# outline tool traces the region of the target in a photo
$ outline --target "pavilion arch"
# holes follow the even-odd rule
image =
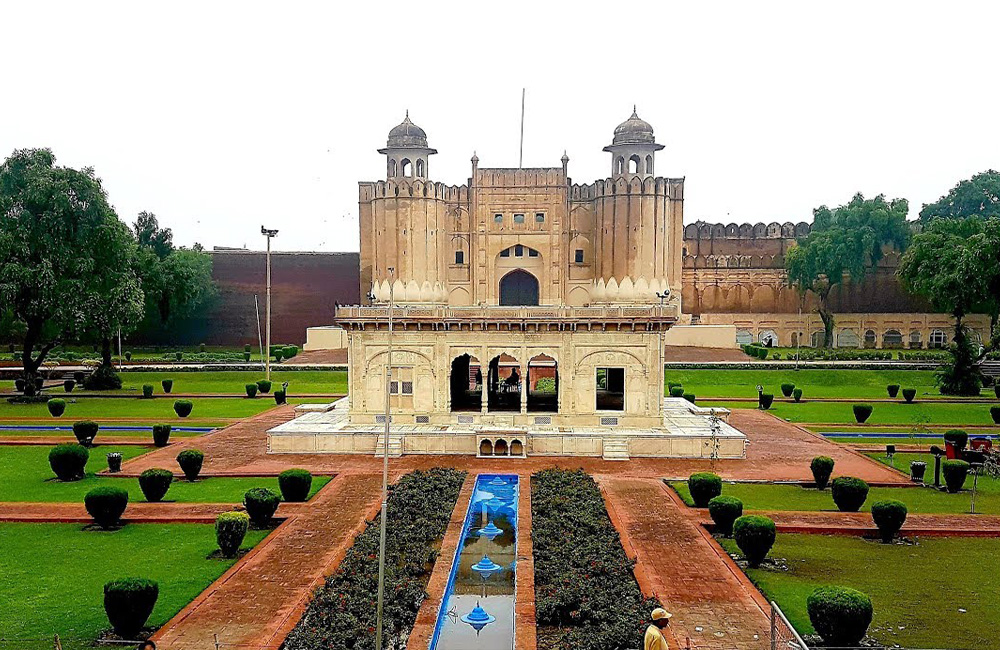
[[[641,172],[642,163],[640,158],[637,154],[633,154],[628,161],[628,170],[630,174],[640,174]]]
[[[654,174],[653,157],[651,154],[646,156],[645,165],[645,173],[650,175]]]
[[[836,342],[836,347],[841,348],[858,348],[860,344],[860,340],[856,331],[849,328],[844,328],[837,333]]]
[[[411,161],[407,158],[404,158],[400,163],[400,167],[401,175],[405,177],[411,177],[412,175],[413,169]]]
[[[824,347],[825,343],[825,330],[816,330],[811,333],[810,339],[811,347],[818,348]]]
[[[466,352],[452,359],[449,380],[451,412],[477,412],[481,410],[484,379],[483,369],[478,358]]]
[[[523,441],[519,439],[512,439],[510,442],[509,451],[509,455],[512,456],[523,457],[525,454]]]
[[[418,159],[415,166],[415,170],[416,176],[421,178],[425,176],[424,163],[423,159]]]
[[[935,328],[931,331],[928,342],[928,347],[933,349],[946,347],[948,343],[948,337],[944,330]]]
[[[898,329],[889,329],[884,333],[882,341],[882,347],[885,348],[897,349],[903,347],[903,337],[901,333]]]
[[[480,442],[479,449],[479,456],[492,456],[494,451],[494,447],[492,441],[488,439],[484,439]]]
[[[520,412],[521,395],[523,380],[520,363],[517,359],[504,352],[502,352],[489,361],[486,376],[486,382],[484,388],[487,392],[487,407],[490,412]]]
[[[616,174],[624,174],[625,168],[625,160],[623,156],[619,156],[616,162],[616,166],[615,168]]]
[[[922,347],[922,336],[919,330],[914,329],[910,331],[909,336],[909,347],[912,349],[918,349]]]
[[[493,456],[509,456],[509,447],[507,442],[505,439],[499,438],[494,442],[493,447]]]
[[[530,358],[527,365],[527,412],[558,412],[558,395],[559,385],[558,364],[554,358],[544,353],[540,353]]]
[[[388,162],[389,167],[388,172],[388,177],[395,177],[397,174],[397,160],[390,158]],[[383,196],[384,194],[384,188],[383,190]]]
[[[877,345],[877,336],[874,330],[868,328],[864,333],[863,342],[863,348],[875,348]]]

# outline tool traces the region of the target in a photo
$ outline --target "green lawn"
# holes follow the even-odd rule
[[[857,398],[861,399],[888,398],[886,386],[892,384],[917,389],[918,396],[942,397],[937,389],[933,371],[921,370],[806,369],[796,371],[792,369],[771,370],[765,369],[676,369],[667,367],[665,371],[665,380],[669,383],[681,383],[687,392],[692,392],[700,398],[757,397],[756,385],[762,385],[766,393],[781,395],[780,387],[781,383],[791,383],[804,390],[803,398],[819,397]],[[992,390],[984,393],[993,398]]]
[[[141,575],[159,583],[159,599],[147,624],[160,627],[223,573],[235,561],[207,558],[217,547],[213,526],[201,524],[132,524],[113,532],[85,530],[78,524],[2,523],[0,527],[0,576],[0,602],[4,602],[0,625],[0,639],[11,648],[52,648],[53,634],[59,634],[64,650],[87,650],[101,631],[110,627],[103,606],[103,585],[111,579]],[[248,549],[260,542],[269,531],[250,530],[243,546]]]
[[[893,424],[911,427],[932,424],[978,425],[989,426],[994,424],[989,411],[994,404],[943,403],[926,401],[907,404],[902,402],[884,403],[872,403],[874,410],[866,424],[879,425]],[[768,412],[791,422],[832,424],[841,423],[856,423],[851,402],[779,402],[775,401]],[[705,407],[719,406],[732,409],[755,408],[755,403],[701,400],[699,395],[697,405]]]
[[[107,468],[106,453],[119,451],[126,460],[148,452],[151,448],[131,446],[97,446],[91,449],[87,468],[88,476],[78,481],[63,482],[56,479],[48,463],[49,446],[0,446],[0,502],[82,502],[85,494],[98,485],[111,485],[126,488],[131,502],[146,501],[136,478],[96,477],[94,473]],[[174,461],[163,467],[175,473],[175,479],[165,497],[164,501],[216,503],[241,503],[245,492],[252,487],[268,487],[280,493],[276,477],[240,478],[209,478],[192,482],[184,480],[180,469]],[[317,476],[313,478],[311,496],[331,479]]]
[[[69,427],[71,423],[60,423],[67,428],[61,430],[39,429],[6,429],[4,424],[0,421],[0,438],[7,437],[65,437],[68,442],[75,442],[75,436]],[[152,433],[149,425],[136,425],[131,426],[141,426],[143,430],[110,430],[103,427],[99,433],[98,442],[105,436],[109,436],[137,438],[147,438],[152,441]],[[203,435],[207,432],[178,431],[174,429],[171,433],[171,439],[178,438],[185,438]],[[116,422],[107,426],[127,426]],[[171,422],[172,425],[181,426],[178,424]],[[186,420],[183,425],[189,425]],[[22,426],[19,421],[18,426]],[[41,422],[45,425],[50,424]]]
[[[932,445],[944,446],[943,438],[891,438],[869,437],[864,438],[846,437],[828,437],[824,439],[834,442],[854,445],[883,446],[888,444],[903,445],[917,445],[928,448]]]
[[[995,572],[991,570],[1000,554],[1000,539],[962,538],[921,538],[916,545],[884,544],[855,537],[779,534],[769,557],[785,559],[787,569],[748,569],[746,573],[768,598],[776,601],[800,633],[813,634],[806,608],[806,599],[817,587],[834,584],[858,589],[872,597],[875,615],[868,634],[885,643],[914,648],[939,648],[989,650],[1000,650],[1000,636],[996,632],[1000,622],[1000,607],[996,606]],[[730,553],[740,553],[733,540],[722,540],[723,545]]]
[[[139,395],[144,384],[152,384],[156,395],[163,395],[161,381],[168,378],[173,380],[172,394],[223,394],[244,395],[244,385],[264,378],[264,370],[246,371],[197,371],[187,372],[163,370],[152,372],[134,372],[128,371],[120,373],[123,383],[123,394],[133,393]],[[294,371],[271,370],[272,390],[280,389],[282,382],[289,382],[288,392],[290,396],[316,394],[347,394],[347,372],[342,370]],[[14,386],[13,380],[2,380],[0,384],[0,389],[12,390]],[[54,396],[63,397],[67,396],[60,387],[48,391]],[[69,396],[88,393],[78,387]]]
[[[52,418],[48,413],[46,404],[12,404],[0,400],[0,420],[7,418],[34,418],[53,423],[72,422],[80,419],[125,418],[161,419],[168,423],[190,422],[193,417],[208,418],[241,418],[250,416],[275,407],[274,399],[269,396],[254,399],[240,398],[193,398],[193,413],[186,419],[179,418],[173,410],[174,398],[168,396],[153,399],[85,397],[77,399],[72,404],[68,398],[65,413],[59,418]],[[288,402],[296,404],[296,399]]]

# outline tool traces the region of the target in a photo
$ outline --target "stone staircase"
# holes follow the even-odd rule
[[[392,458],[400,458],[403,454],[403,436],[396,434],[389,434],[388,456]],[[385,452],[385,434],[378,436],[376,447],[375,456],[381,458]]]
[[[984,360],[981,365],[981,369],[984,374],[995,379],[1000,377],[1000,361],[996,360]]]
[[[607,436],[603,438],[603,459],[614,461],[628,461],[630,457],[628,449],[628,438],[623,436]]]

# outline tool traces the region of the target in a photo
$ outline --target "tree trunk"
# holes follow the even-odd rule
[[[818,310],[819,315],[824,325],[824,347],[829,348],[834,347],[833,333],[834,331],[834,316],[826,307],[825,298],[821,298]]]
[[[102,367],[111,368],[113,363],[112,354],[112,343],[110,337],[106,336],[103,336],[101,342]]]

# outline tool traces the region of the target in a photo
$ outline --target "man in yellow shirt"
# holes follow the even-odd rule
[[[657,608],[652,611],[651,616],[652,622],[646,629],[644,640],[643,650],[671,650],[663,630],[667,629],[669,625],[669,620],[673,615],[661,608]]]

